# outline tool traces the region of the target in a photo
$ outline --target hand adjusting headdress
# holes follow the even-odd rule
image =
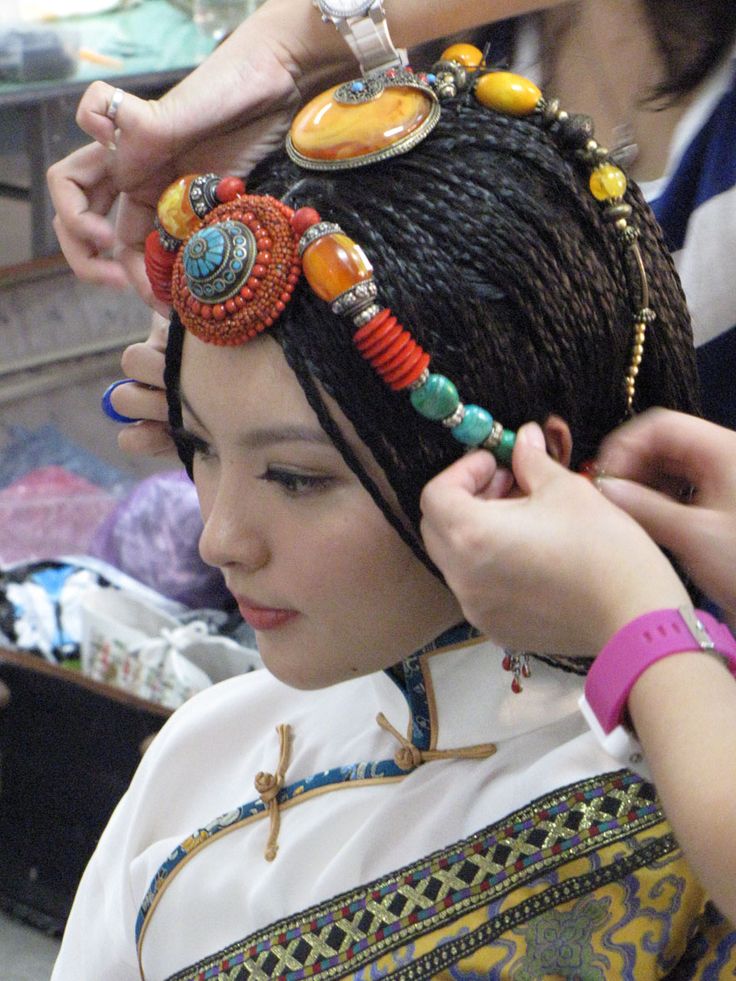
[[[424,417],[442,422],[462,445],[489,449],[500,463],[509,465],[516,436],[481,406],[464,404],[452,380],[430,370],[430,358],[388,308],[380,307],[372,266],[359,244],[309,206],[294,210],[272,196],[248,194],[240,178],[189,174],[168,187],[158,203],[156,226],[146,241],[146,268],[155,295],[175,308],[184,326],[203,341],[224,345],[241,345],[271,326],[283,312],[302,273],[316,295],[329,304],[333,313],[352,322],[354,347],[392,390],[408,392],[414,408]],[[428,136],[439,118],[441,101],[469,89],[485,109],[534,120],[550,133],[560,150],[577,158],[588,169],[590,190],[619,235],[633,313],[632,353],[624,384],[626,412],[632,412],[647,326],[656,318],[649,306],[647,278],[638,243],[638,230],[630,221],[632,209],[624,200],[626,176],[594,138],[591,119],[566,113],[556,100],[546,100],[535,83],[513,73],[486,69],[482,53],[470,44],[450,46],[430,74],[397,67],[332,88],[305,106],[295,117],[287,141],[287,153],[303,168],[321,170],[357,168],[407,152]]]

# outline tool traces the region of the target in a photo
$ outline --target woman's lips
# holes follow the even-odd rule
[[[248,600],[238,598],[238,608],[243,618],[255,631],[265,631],[275,629],[289,622],[299,615],[297,611],[293,610],[258,607],[251,604]]]

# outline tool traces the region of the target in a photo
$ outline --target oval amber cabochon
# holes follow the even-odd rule
[[[316,97],[303,108],[294,119],[290,131],[291,143],[295,150],[305,158],[316,160],[352,160],[377,153],[405,140],[417,131],[432,115],[433,98],[420,89],[402,86],[388,87],[375,99],[369,102],[345,104],[335,100],[334,94],[339,86],[335,86]]]

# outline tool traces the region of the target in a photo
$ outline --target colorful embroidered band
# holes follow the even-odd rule
[[[146,241],[146,267],[155,297],[173,305],[185,327],[205,342],[239,346],[273,324],[284,310],[303,271],[312,290],[339,316],[352,320],[354,346],[392,390],[408,392],[413,407],[425,418],[442,422],[463,446],[488,448],[501,464],[509,465],[516,436],[481,406],[464,404],[452,380],[429,370],[430,358],[388,308],[380,307],[371,264],[358,243],[310,207],[294,210],[270,196],[247,194],[241,179],[208,174],[185,176],[165,190],[158,204],[156,227]],[[303,109],[294,120],[287,144],[288,153],[301,165],[315,169],[351,168],[406,152],[427,136],[439,118],[439,101],[469,87],[480,104],[493,111],[536,120],[565,149],[589,168],[589,188],[619,235],[634,316],[633,348],[625,380],[626,412],[632,411],[647,326],[656,318],[649,306],[647,277],[638,243],[638,229],[630,223],[632,207],[623,200],[628,180],[594,138],[591,119],[563,111],[556,100],[546,100],[533,82],[510,72],[485,70],[482,52],[470,45],[453,45],[429,74],[391,68],[382,76],[347,83],[354,95],[348,98],[346,85],[323,94]],[[405,125],[388,125],[389,109],[404,115]]]

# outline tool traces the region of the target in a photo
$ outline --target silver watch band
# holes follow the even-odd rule
[[[354,54],[364,75],[382,71],[392,67],[404,67],[408,62],[406,50],[396,48],[391,39],[381,3],[375,3],[366,15],[346,18],[335,18],[333,21]]]

